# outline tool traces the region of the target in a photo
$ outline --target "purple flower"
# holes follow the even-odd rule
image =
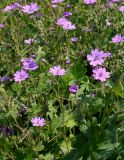
[[[3,10],[3,12],[7,12],[15,9],[18,7],[22,7],[17,3],[14,3],[14,4],[6,6]]]
[[[29,39],[25,39],[24,42],[26,44],[31,45],[35,40],[30,38]]]
[[[79,86],[78,88],[78,85],[72,85],[70,86],[69,87],[69,91],[74,94],[76,94],[78,90]]]
[[[23,81],[28,78],[29,75],[28,74],[25,70],[20,70],[22,71],[16,71],[15,75],[14,73],[14,78],[13,78],[16,82],[20,82]]]
[[[35,118],[32,118],[31,122],[33,126],[37,126],[37,127],[46,125],[46,120],[43,118],[37,117],[33,117]]]
[[[22,6],[22,10],[24,13],[31,14],[39,10],[40,8],[36,3],[32,3],[29,5]]]
[[[55,76],[61,76],[65,75],[65,71],[66,73],[65,69],[61,69],[61,67],[59,66],[54,66],[54,67],[49,69],[49,72],[53,74]]]
[[[72,37],[71,40],[73,42],[78,42],[80,40],[76,37]]]
[[[87,58],[89,62],[90,60],[90,65],[94,66],[101,65],[104,63],[104,58],[110,57],[111,53],[107,52],[107,53],[102,52],[104,51],[100,51],[97,49],[94,50],[93,51],[92,49],[91,54],[87,55]]]
[[[75,25],[70,22],[69,20],[64,17],[62,17],[57,20],[57,25],[64,27],[63,28],[63,29],[68,30],[72,30],[76,29]]]
[[[124,12],[124,6],[120,6],[119,11]]]
[[[110,77],[110,73],[106,71],[106,68],[104,68],[100,67],[102,68],[97,68],[93,69],[93,75],[94,79],[102,81],[106,81],[106,79]]]
[[[59,3],[65,1],[63,0],[52,0],[51,3]]]
[[[4,126],[1,126],[0,128],[0,132],[3,136],[7,137],[12,135],[13,133],[12,128]]]
[[[0,24],[0,28],[4,28],[6,26],[4,24]]]
[[[64,12],[64,17],[67,17],[72,15],[72,13],[70,12]]]
[[[23,58],[21,61],[23,65],[23,69],[28,70],[36,70],[38,67],[34,59],[32,58]]]
[[[64,63],[69,64],[72,62],[70,60],[65,60],[67,61]]]
[[[91,4],[96,3],[96,0],[84,0],[84,3],[87,4]]]
[[[120,34],[116,34],[112,39],[112,40],[113,43],[117,43],[124,42],[124,36],[123,36]]]
[[[11,77],[6,76],[2,76],[4,77],[1,77],[1,82],[6,83],[7,83],[13,80],[9,78]]]

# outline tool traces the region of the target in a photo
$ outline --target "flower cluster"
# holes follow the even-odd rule
[[[97,49],[94,50],[93,51],[92,49],[91,54],[87,55],[87,59],[93,67],[97,67],[94,69],[93,70],[93,75],[94,79],[102,81],[106,81],[106,79],[110,77],[110,73],[106,71],[106,68],[100,67],[98,67],[98,65],[102,65],[104,62],[106,57],[107,58],[111,56],[111,53],[107,52],[106,54],[104,51],[100,51]]]
[[[57,21],[57,25],[58,25],[62,27],[64,28],[62,29],[68,30],[72,30],[76,29],[76,26],[70,22],[67,18],[63,17],[59,18]]]
[[[37,117],[33,117],[35,118],[32,118],[31,122],[33,126],[36,126],[37,127],[46,125],[46,120],[43,118]]]
[[[16,82],[20,82],[23,81],[29,77],[29,75],[26,71],[36,70],[38,67],[34,59],[32,58],[24,58],[21,60],[23,67],[23,69],[19,71],[16,71],[15,75],[14,73],[14,78],[13,78]]]
[[[7,12],[13,10],[17,8],[21,8],[22,12],[29,14],[31,14],[39,10],[40,8],[37,4],[32,2],[33,3],[31,3],[28,5],[23,6],[17,3],[15,3],[11,5],[6,6],[3,10],[3,12]]]

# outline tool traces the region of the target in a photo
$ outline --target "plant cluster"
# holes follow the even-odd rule
[[[28,0],[1,0],[0,5],[0,160],[124,160],[124,67],[124,0]]]

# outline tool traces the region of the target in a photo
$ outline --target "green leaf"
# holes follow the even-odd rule
[[[80,126],[80,131],[83,132],[87,130],[89,128],[87,126],[83,124],[83,125]]]
[[[49,153],[44,156],[43,154],[38,156],[40,157],[39,158],[42,160],[50,160],[54,159],[54,155]]]
[[[77,125],[77,124],[74,119],[71,119],[65,123],[66,126],[70,128],[72,128]]]
[[[43,143],[39,143],[35,148],[35,151],[42,151],[44,149],[44,145],[41,144]]]
[[[20,83],[14,83],[12,87],[13,90],[17,92],[20,90],[21,90],[22,86],[22,84]]]
[[[7,100],[8,96],[5,90],[1,84],[0,89],[0,106],[3,107],[6,105]]]
[[[116,95],[121,97],[124,98],[124,92],[121,87],[120,84],[116,84],[112,89],[112,90]]]
[[[99,106],[103,104],[103,99],[102,98],[98,98],[97,100],[96,98],[95,105],[98,106]]]
[[[65,141],[65,140],[61,143],[60,147],[64,154],[66,154],[71,150],[73,149],[71,145],[71,142],[68,140]]]
[[[74,64],[71,70],[71,71],[73,75],[76,80],[81,79],[83,79],[81,78],[85,75],[86,71],[86,70],[82,64],[78,63],[76,64]]]
[[[113,150],[115,148],[115,144],[109,143],[102,143],[97,147],[101,150],[107,150],[105,149],[109,150]]]

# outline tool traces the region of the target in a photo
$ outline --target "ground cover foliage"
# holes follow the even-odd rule
[[[50,0],[1,0],[0,3],[0,160],[124,160],[124,0],[113,0],[109,1],[105,0]]]

